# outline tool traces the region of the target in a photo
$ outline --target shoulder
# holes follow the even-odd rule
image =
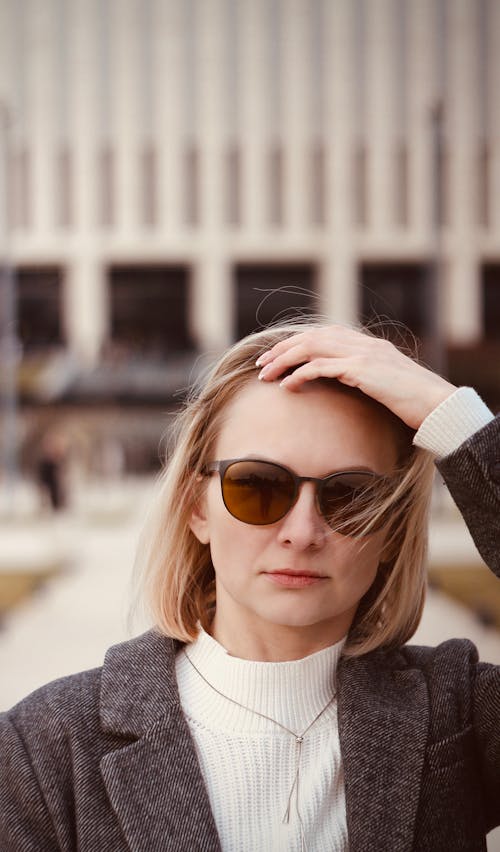
[[[439,672],[450,673],[468,669],[479,661],[477,649],[473,642],[467,639],[450,639],[436,646],[424,646],[408,644],[392,648],[381,647],[361,657],[351,658],[351,662],[362,668],[388,673],[418,671],[425,677],[439,676]]]
[[[451,665],[453,668],[468,667],[478,661],[478,651],[472,640],[465,639],[449,639],[435,646],[404,645],[394,653],[394,659],[404,666],[420,668],[424,671],[430,672],[445,668]]]
[[[500,674],[500,668],[478,662],[478,652],[474,643],[467,639],[450,639],[436,646],[405,645],[394,649],[380,648],[368,655],[371,660],[366,660],[365,668],[373,669],[375,676],[387,683],[407,683],[412,680],[427,684],[426,693],[430,699],[444,691],[457,695],[471,692],[479,675],[483,670],[491,669]]]
[[[485,662],[480,662],[477,649],[473,642],[467,639],[451,639],[433,647],[407,645],[390,654],[391,664],[395,669],[416,670],[426,683],[428,699],[431,705],[444,713],[444,707],[460,706],[464,712],[471,713],[474,706],[478,713],[496,705],[495,714],[497,718],[500,705],[500,666]]]
[[[44,754],[62,755],[67,753],[74,738],[92,741],[99,726],[99,699],[101,676],[101,668],[92,670],[61,678],[38,689],[21,701],[10,710],[0,715],[0,753],[13,749],[20,752],[25,752],[33,761]]]
[[[23,699],[12,708],[0,715],[0,732],[5,724],[11,723],[19,730],[46,731],[59,732],[63,737],[66,732],[73,732],[89,726],[94,727],[99,715],[103,684],[107,679],[118,691],[118,684],[121,679],[129,680],[132,673],[140,669],[147,668],[148,658],[157,654],[159,638],[151,630],[143,635],[113,646],[107,650],[103,666],[62,677],[39,688]]]

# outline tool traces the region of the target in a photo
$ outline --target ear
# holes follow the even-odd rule
[[[210,540],[209,525],[206,509],[206,499],[204,493],[196,502],[193,508],[190,519],[189,524],[191,530],[201,544],[208,544]]]

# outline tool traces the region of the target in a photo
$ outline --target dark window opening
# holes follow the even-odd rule
[[[411,338],[412,334],[425,340],[430,331],[428,320],[430,307],[429,303],[430,281],[428,268],[423,264],[408,263],[386,264],[362,264],[361,271],[361,285],[360,312],[362,322],[377,322],[391,339],[403,341]],[[404,327],[394,328],[394,322],[404,324]]]
[[[465,386],[474,387],[485,402],[494,413],[500,413],[500,334],[496,340],[484,339],[474,344],[449,346],[447,350],[447,375],[450,381],[457,386]]]
[[[62,299],[62,270],[57,267],[23,267],[14,272],[17,298],[17,333],[25,353],[30,353],[44,351],[63,345],[62,317],[61,303]]]
[[[483,265],[482,275],[483,309],[483,331],[485,339],[498,342],[500,345],[500,263],[492,263]]]
[[[238,339],[271,323],[280,321],[288,317],[318,313],[318,297],[316,291],[316,270],[311,264],[249,264],[237,266],[235,273],[236,295],[236,325],[235,334]]]
[[[194,348],[189,331],[188,321],[189,313],[189,272],[185,266],[113,266],[109,272],[111,323],[111,341],[113,348],[118,349],[125,355],[149,358],[162,358],[167,354],[189,350]]]

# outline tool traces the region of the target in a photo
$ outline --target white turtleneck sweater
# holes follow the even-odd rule
[[[224,648],[202,630],[196,640],[185,649],[198,672],[181,651],[175,663],[181,703],[195,744],[223,852],[346,852],[348,845],[344,784],[335,698],[305,735],[301,750],[298,801],[295,789],[292,795],[289,822],[283,823],[297,766],[297,747],[295,738],[273,722],[242,708],[222,697],[213,689],[273,719],[298,734],[302,733],[334,695],[336,670],[345,640],[300,660],[285,662],[255,662],[230,656]],[[474,432],[493,419],[493,415],[471,388],[459,388],[426,418],[414,438],[415,444],[440,456],[448,455]]]
[[[182,652],[177,656],[176,671],[182,707],[192,734],[223,850],[229,852],[300,852],[303,847],[309,852],[347,849],[345,801],[335,698],[305,735],[301,746],[298,801],[295,789],[292,795],[289,822],[283,822],[296,770],[298,748],[294,736],[276,724],[227,700],[212,689],[270,717],[298,734],[303,732],[334,696],[336,667],[345,640],[300,660],[285,662],[256,662],[233,657],[202,629],[197,639],[185,649],[198,671],[194,669]],[[305,844],[302,848],[299,812],[303,827]],[[198,672],[212,685],[207,685]]]

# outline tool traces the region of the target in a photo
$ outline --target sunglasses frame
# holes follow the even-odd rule
[[[369,477],[373,483],[387,481],[387,477],[369,470],[358,469],[337,471],[322,477],[299,476],[291,469],[280,463],[255,457],[246,457],[222,460],[216,460],[207,464],[204,470],[204,476],[215,472],[219,473],[223,503],[230,515],[243,523],[253,526],[269,526],[283,519],[293,507],[297,501],[302,483],[311,481],[315,486],[315,495],[318,512],[328,525],[328,520],[321,506],[321,493],[327,482],[341,476],[357,474],[363,474]],[[292,501],[286,511],[273,521],[258,523],[241,520],[227,505],[224,493],[224,478],[227,471],[233,464],[251,462],[272,466],[286,472],[294,483],[294,492]]]

